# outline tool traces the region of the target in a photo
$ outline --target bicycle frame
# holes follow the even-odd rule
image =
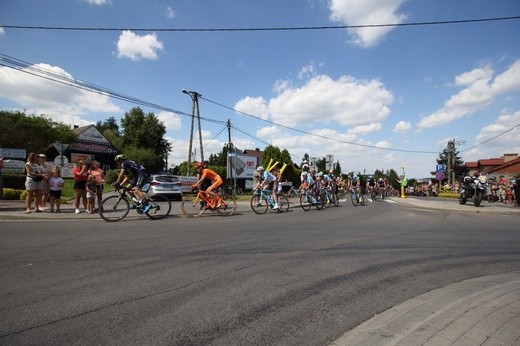
[[[217,197],[215,198],[207,192],[203,190],[198,190],[196,195],[192,197],[187,197],[183,200],[181,208],[184,214],[189,217],[197,217],[203,214],[205,210],[209,209],[209,210],[218,212],[221,216],[229,216],[234,214],[237,207],[236,200],[231,197],[231,196],[219,193],[219,190],[216,191]]]

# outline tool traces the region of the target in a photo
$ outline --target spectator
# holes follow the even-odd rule
[[[73,170],[74,182],[74,187],[75,211],[76,215],[80,213],[79,205],[80,207],[80,201],[82,202],[85,209],[87,209],[86,186],[88,175],[87,167],[83,160],[79,160],[76,166]]]
[[[4,158],[0,156],[0,199],[3,199],[3,176],[2,172],[4,167]]]
[[[60,175],[60,171],[58,167],[53,167],[51,171],[51,176],[48,181],[49,182],[50,200],[51,213],[56,212],[58,213],[62,211],[60,209],[61,201],[61,195],[62,189],[64,185],[64,181]],[[56,210],[54,208],[56,204]]]
[[[46,204],[49,199],[49,184],[48,180],[50,176],[51,165],[46,162],[46,155],[44,154],[38,154],[38,158],[41,169],[42,174],[44,174],[45,178],[43,179],[41,183],[42,187],[41,192],[41,209],[44,210],[46,209]]]
[[[88,172],[89,175],[95,177],[96,189],[97,204],[98,208],[94,208],[94,213],[99,208],[101,203],[105,180],[104,177],[104,173],[102,169],[100,167],[100,162],[95,160],[93,161],[92,162],[91,167]]]
[[[97,187],[96,180],[95,176],[89,175],[88,178],[86,185],[87,211],[88,214],[93,214],[95,209],[96,200],[97,192]]]
[[[516,201],[516,205],[519,206],[520,206],[520,176],[517,176],[517,177],[514,181],[513,189]]]
[[[45,178],[41,171],[41,167],[38,161],[37,153],[30,153],[27,161],[25,165],[26,175],[26,179],[25,186],[27,191],[26,202],[26,209],[25,213],[32,213],[32,202],[34,199],[35,208],[35,212],[42,212],[41,205],[41,187],[43,179]]]

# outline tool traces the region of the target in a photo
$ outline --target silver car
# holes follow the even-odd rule
[[[150,187],[148,193],[151,198],[156,195],[163,195],[167,197],[171,200],[182,200],[182,188],[180,180],[175,176],[167,174],[160,174],[158,175],[152,175],[149,180]]]

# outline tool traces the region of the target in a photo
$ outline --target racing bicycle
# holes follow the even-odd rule
[[[358,188],[352,188],[351,191],[351,199],[354,206],[360,205],[364,205],[364,199],[363,195],[358,192],[357,189]]]
[[[272,190],[260,190],[255,193],[251,198],[250,205],[253,211],[257,214],[265,214],[270,206],[272,209],[275,205],[275,202],[272,196]],[[278,204],[279,208],[276,210],[279,212],[287,212],[289,209],[289,201],[287,197],[283,194],[278,194]]]
[[[339,198],[337,194],[338,193],[332,193],[329,188],[324,188],[322,194],[322,200],[323,198],[325,208],[329,208],[332,204],[336,207],[340,206],[339,205]]]
[[[319,210],[324,208],[324,202],[322,198],[322,195],[317,188],[317,192],[311,192],[311,190],[310,189],[306,189],[302,194],[300,197],[300,205],[304,211],[309,211],[313,205],[314,206]]]
[[[115,186],[115,190],[116,194],[105,198],[100,202],[99,213],[102,219],[108,222],[116,222],[125,218],[131,209],[136,209],[138,214],[145,214],[152,219],[162,219],[169,215],[171,210],[171,202],[165,195],[154,195],[152,199],[148,194],[150,184],[145,184],[142,190],[146,197],[146,201],[151,206],[148,211],[144,212],[144,207],[139,199],[135,198],[130,192],[131,188],[120,186]]]
[[[229,216],[235,213],[237,206],[236,200],[230,195],[222,193],[221,190],[217,190],[217,198],[215,198],[209,194],[205,190],[195,189],[192,191],[193,195],[185,197],[181,206],[182,212],[189,217],[197,217],[202,215],[207,210],[214,211],[223,216]]]

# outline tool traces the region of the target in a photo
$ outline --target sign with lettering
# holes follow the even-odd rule
[[[0,148],[0,157],[9,158],[20,158],[24,159],[27,157],[26,150],[24,149],[1,148]]]

